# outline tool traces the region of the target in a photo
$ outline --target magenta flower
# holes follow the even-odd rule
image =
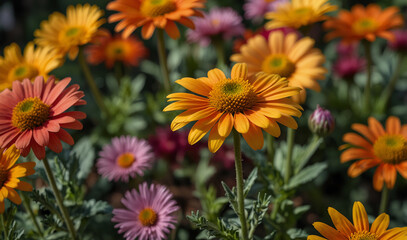
[[[335,125],[335,120],[330,111],[323,108],[318,105],[317,104],[317,108],[314,111],[310,116],[308,120],[308,124],[311,131],[319,136],[323,137],[334,131]]]
[[[276,10],[277,7],[283,3],[286,3],[290,1],[286,0],[249,0],[244,4],[243,8],[245,12],[245,18],[250,19],[254,21],[260,22],[264,19],[264,15],[268,12],[272,12]]]
[[[137,238],[139,240],[155,240],[166,239],[166,237],[175,226],[177,220],[174,214],[179,208],[174,200],[172,195],[167,188],[161,185],[152,185],[148,187],[147,183],[142,183],[139,187],[139,193],[134,189],[126,192],[121,202],[128,209],[114,209],[113,211],[114,217],[112,218],[112,222],[117,222],[114,228],[119,228],[119,234],[124,233],[124,237],[127,240],[133,240]]]
[[[402,29],[404,30],[397,30],[393,31],[394,37],[395,35],[395,40],[391,42],[389,42],[389,46],[396,51],[399,51],[405,53],[407,52],[407,29]]]
[[[189,42],[199,43],[202,46],[208,46],[214,38],[220,38],[223,40],[228,40],[235,36],[243,35],[244,29],[242,22],[242,18],[233,9],[229,8],[213,8],[209,13],[205,13],[203,18],[196,18],[193,20],[195,25],[195,29],[193,30],[189,29],[187,33],[187,38]]]
[[[366,59],[355,56],[347,56],[339,58],[335,63],[334,62],[333,69],[334,73],[343,79],[352,80],[355,75],[356,74],[364,70],[365,66],[365,60]]]
[[[153,155],[151,146],[144,140],[140,140],[135,137],[127,136],[123,136],[119,137],[113,138],[111,144],[105,145],[99,154],[100,158],[98,159],[96,164],[99,174],[107,178],[111,181],[120,181],[128,182],[130,178],[136,177],[136,175],[140,176],[144,176],[144,171],[152,167]]]

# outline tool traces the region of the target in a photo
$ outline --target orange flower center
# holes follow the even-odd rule
[[[9,175],[9,171],[7,170],[1,169],[0,172],[0,189],[2,188],[4,184],[7,180]]]
[[[84,27],[76,27],[70,26],[59,32],[59,41],[61,42],[75,44],[79,44],[81,39],[82,39],[85,34],[86,31],[82,28]]]
[[[350,240],[377,240],[378,238],[376,234],[374,233],[364,231],[362,232],[356,232],[351,235],[349,239]]]
[[[373,146],[374,152],[376,156],[386,163],[397,164],[402,162],[407,161],[407,142],[403,135],[384,135],[378,138],[375,142]]]
[[[20,102],[14,107],[12,117],[12,124],[16,127],[23,131],[28,129],[32,129],[36,127],[42,126],[44,122],[48,120],[50,110],[48,105],[44,104],[39,98],[36,97],[32,98],[27,98]]]
[[[8,79],[13,80],[21,80],[26,78],[31,79],[32,79],[40,74],[37,68],[29,64],[20,64],[16,66],[9,72],[8,77]]]
[[[112,41],[106,48],[106,55],[109,59],[118,60],[124,60],[125,57],[127,52],[128,52],[128,47],[125,41]]]
[[[138,218],[142,225],[145,226],[152,226],[156,224],[157,220],[157,215],[155,211],[151,208],[146,208],[141,211],[140,212]]]
[[[370,18],[362,18],[354,23],[352,26],[353,31],[357,34],[359,35],[363,35],[369,33],[375,32],[378,27],[378,25],[376,21],[374,19]]]
[[[174,11],[178,8],[173,0],[144,0],[141,5],[140,10],[143,15],[150,17],[156,17],[161,16]]]
[[[291,75],[295,70],[295,64],[287,58],[287,56],[283,54],[273,54],[271,55],[270,55],[263,61],[262,66],[262,71],[267,73],[280,75],[282,77],[290,77]]]
[[[252,85],[247,80],[242,78],[232,79],[227,78],[217,82],[214,86],[212,90],[209,94],[209,101],[211,105],[219,111],[222,112],[234,113],[241,112],[252,107],[255,103],[257,98]]]
[[[135,158],[133,154],[131,153],[122,153],[117,159],[117,163],[120,167],[125,168],[127,168],[131,166],[135,160]]]

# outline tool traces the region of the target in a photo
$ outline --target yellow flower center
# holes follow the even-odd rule
[[[21,80],[26,78],[31,79],[32,79],[39,75],[39,72],[37,68],[29,64],[21,64],[16,66],[9,72],[8,77],[11,80]]]
[[[156,17],[161,16],[174,11],[177,9],[175,2],[172,0],[144,0],[141,5],[140,10],[143,15],[150,17]]]
[[[376,234],[374,233],[364,231],[362,232],[357,232],[353,233],[349,239],[350,240],[377,240],[378,238]]]
[[[369,18],[362,18],[354,23],[352,26],[353,31],[357,34],[362,35],[369,33],[375,32],[378,26],[377,22],[373,19]]]
[[[122,153],[117,159],[117,163],[120,167],[125,168],[127,168],[131,166],[135,160],[135,158],[133,154],[131,153]]]
[[[282,77],[290,77],[291,75],[295,70],[295,64],[287,58],[287,56],[283,54],[273,54],[271,55],[270,55],[263,61],[262,66],[262,71],[267,73],[280,75]]]
[[[217,82],[214,86],[212,90],[209,94],[209,101],[212,106],[221,112],[233,113],[242,112],[247,109],[251,108],[255,103],[257,98],[252,85],[247,80],[242,78],[232,79],[227,78]]]
[[[302,7],[294,10],[294,14],[297,19],[297,17],[299,18],[309,16],[313,14],[313,9],[308,7]]]
[[[27,98],[20,102],[14,107],[12,117],[12,124],[16,127],[23,131],[28,129],[32,129],[36,127],[42,126],[44,122],[46,122],[49,116],[50,111],[49,106],[43,103],[39,98],[35,97],[33,98]]]
[[[157,220],[157,215],[155,211],[151,208],[146,208],[142,210],[141,210],[138,217],[139,220],[143,226],[152,226],[156,224]]]
[[[123,41],[115,41],[111,43],[106,47],[106,54],[109,59],[113,59],[122,60],[125,58],[127,51],[128,53],[128,48],[127,44]]]
[[[59,41],[64,43],[79,44],[81,39],[82,39],[85,34],[86,31],[82,28],[84,27],[74,27],[70,26],[59,32]]]
[[[403,135],[383,135],[376,140],[373,146],[374,152],[376,156],[386,163],[397,164],[403,162],[407,160],[407,142]]]
[[[0,189],[2,188],[4,184],[7,180],[9,175],[9,171],[7,170],[1,169],[0,172]]]

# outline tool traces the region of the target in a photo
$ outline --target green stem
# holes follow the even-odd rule
[[[72,239],[77,239],[76,234],[73,223],[66,208],[63,203],[63,199],[60,192],[57,187],[55,179],[49,164],[47,157],[46,156],[43,160],[44,165],[47,177],[49,181],[49,183],[54,193],[56,200],[58,206],[62,213],[65,222],[67,226]]]
[[[386,185],[385,183],[382,190],[382,192],[380,206],[380,207],[379,213],[382,214],[380,213],[385,213],[386,211],[389,199],[389,190]]]
[[[372,68],[372,64],[371,47],[371,43],[368,41],[364,41],[363,43],[364,47],[366,60],[367,68],[367,76],[365,88],[364,93],[364,112],[368,115],[370,114],[371,110],[371,86]]]
[[[88,85],[89,86],[93,96],[99,108],[105,115],[106,116],[108,116],[108,112],[104,102],[103,97],[98,88],[92,75],[89,67],[86,62],[83,50],[83,47],[80,47],[78,56],[78,60]]]
[[[281,200],[277,199],[274,204],[273,207],[271,215],[271,218],[274,222],[276,219],[280,203],[280,201]]]
[[[114,68],[115,76],[119,86],[120,86],[121,82],[121,80],[123,77],[124,76],[123,71],[124,66],[123,66],[122,62],[116,61],[114,64]]]
[[[287,128],[287,158],[285,164],[285,175],[284,177],[285,183],[288,183],[292,173],[292,157],[294,144],[295,134],[295,130],[290,128]]]
[[[241,155],[240,136],[238,132],[234,129],[233,130],[234,145],[235,157],[236,179],[237,196],[238,200],[238,213],[241,225],[241,229],[242,237],[243,240],[248,240],[248,236],[247,223],[245,213],[244,204],[243,183],[243,179],[242,160]]]
[[[220,38],[213,38],[212,41],[217,53],[218,61],[217,63],[218,67],[222,69],[226,67],[226,61],[224,49],[223,42],[224,41]]]
[[[40,234],[41,238],[45,238],[44,237],[43,231],[39,224],[33,211],[30,203],[29,198],[26,197],[25,193],[22,193],[21,195],[23,202],[24,207],[29,214],[36,229],[38,234]]]
[[[164,30],[162,29],[157,29],[157,34],[158,42],[157,40],[159,57],[160,65],[161,69],[164,80],[164,87],[166,92],[169,93],[171,92],[171,83],[170,79],[169,74],[167,59],[165,46],[164,35]]]
[[[2,227],[3,232],[4,234],[4,238],[5,240],[9,240],[6,227],[4,219],[4,213],[2,214],[0,214],[1,215],[0,218],[0,224]]]
[[[404,54],[399,54],[398,57],[397,64],[389,83],[384,91],[382,97],[383,95],[382,99],[384,99],[380,107],[380,112],[384,112],[384,111],[386,108],[390,99],[395,88],[396,83],[401,73],[402,65],[404,58]]]
[[[272,135],[268,134],[266,134],[267,136],[267,140],[266,138],[267,144],[267,151],[268,161],[272,168],[274,165],[274,156],[275,152],[274,145],[274,137]]]

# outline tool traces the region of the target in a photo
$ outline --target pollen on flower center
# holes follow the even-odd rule
[[[18,128],[22,131],[29,129],[32,129],[36,127],[42,126],[44,122],[48,120],[50,110],[49,106],[43,103],[39,98],[35,97],[33,98],[27,98],[20,102],[14,107],[12,117],[12,122],[13,126]]]
[[[374,32],[377,28],[378,27],[376,22],[374,19],[368,18],[364,18],[355,22],[352,26],[352,28],[355,33],[363,35],[364,34]]]
[[[0,169],[0,188],[3,187],[4,183],[6,182],[8,178],[9,172],[8,170]]]
[[[117,159],[117,163],[120,167],[127,168],[131,166],[135,160],[134,154],[130,153],[124,153],[120,155],[119,156]]]
[[[257,98],[252,85],[247,80],[242,78],[232,79],[226,79],[217,82],[214,86],[212,90],[209,94],[209,100],[211,105],[219,111],[222,112],[234,113],[241,112],[252,107],[255,103]]]
[[[384,162],[393,164],[397,164],[401,162],[407,161],[407,142],[405,138],[401,135],[383,135],[376,140],[373,146],[374,151],[375,155],[379,158]]]
[[[21,80],[27,78],[31,79],[39,75],[39,73],[38,69],[28,64],[20,64],[13,68],[9,73],[8,78],[10,79],[17,80]]]
[[[357,232],[353,233],[349,239],[350,240],[377,240],[378,238],[375,233],[369,232]]]
[[[147,207],[140,211],[138,218],[142,225],[145,226],[151,226],[155,225],[157,221],[157,217],[158,217],[156,212],[151,208]]]
[[[265,73],[277,74],[281,76],[282,77],[290,77],[291,75],[295,70],[295,64],[286,57],[285,55],[281,54],[272,54],[265,59],[262,64],[262,71],[267,72]]]
[[[156,17],[161,16],[174,11],[177,9],[175,2],[172,0],[144,0],[141,5],[140,10],[145,16],[154,17]]]
[[[85,32],[81,27],[69,27],[59,33],[59,40],[62,42],[70,41],[79,42],[82,37],[84,36]]]

